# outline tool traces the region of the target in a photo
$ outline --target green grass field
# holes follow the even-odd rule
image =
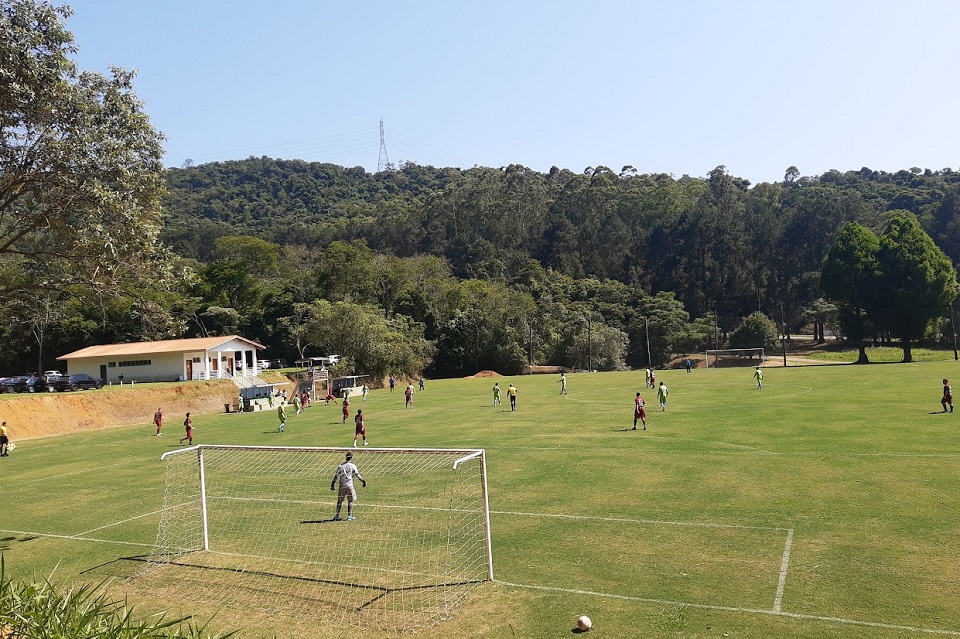
[[[881,637],[960,636],[960,489],[960,414],[940,414],[940,378],[954,376],[955,362],[926,363],[769,368],[759,392],[748,368],[661,372],[671,394],[667,410],[661,413],[653,392],[647,391],[649,431],[630,431],[634,392],[643,389],[643,373],[568,374],[569,397],[560,396],[556,376],[498,378],[501,388],[512,380],[519,389],[518,412],[492,406],[493,379],[429,381],[411,410],[404,410],[402,392],[373,391],[363,407],[372,446],[482,448],[487,450],[496,582],[477,589],[453,619],[416,635],[424,637],[556,637],[570,635],[578,614],[594,618],[593,637]],[[1,464],[0,538],[8,574],[50,576],[63,583],[122,575],[123,557],[148,553],[155,541],[163,495],[164,469],[160,454],[178,448],[179,422],[173,415],[162,437],[155,437],[151,425],[22,442]],[[350,446],[353,426],[341,424],[339,407],[319,405],[288,421],[286,433],[277,433],[274,413],[195,416],[195,443]],[[242,636],[377,637],[394,635],[348,628],[258,627],[246,627]],[[190,590],[134,600],[142,612],[165,609],[208,617],[215,611],[190,609]],[[244,618],[220,612],[213,622],[229,628],[244,626]],[[125,584],[118,578],[111,587],[121,594]]]

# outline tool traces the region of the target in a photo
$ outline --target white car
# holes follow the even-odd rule
[[[63,375],[60,371],[56,370],[49,370],[43,372],[43,377],[63,377]]]

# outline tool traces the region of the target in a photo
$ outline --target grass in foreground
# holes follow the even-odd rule
[[[208,634],[204,627],[193,624],[186,618],[169,619],[162,615],[152,615],[145,619],[138,618],[125,601],[114,600],[99,586],[83,583],[72,586],[59,585],[48,580],[36,581],[26,580],[15,582],[6,576],[3,558],[0,556],[0,637],[25,638],[35,637],[73,639],[92,637],[99,639],[226,639],[234,634]]]
[[[960,561],[950,549],[960,546],[957,459],[960,454],[960,415],[939,414],[940,378],[955,376],[953,361],[903,365],[767,368],[763,391],[756,390],[748,368],[658,374],[671,390],[668,409],[662,413],[648,390],[649,431],[631,431],[633,394],[643,386],[642,373],[568,374],[570,396],[561,397],[555,375],[498,379],[502,388],[512,381],[519,387],[519,411],[492,407],[492,379],[429,381],[411,410],[404,410],[402,394],[375,390],[363,407],[373,447],[483,447],[488,453],[496,582],[482,588],[451,620],[417,636],[554,637],[570,633],[577,614],[590,614],[600,635],[623,637],[864,637],[960,636]],[[161,452],[178,447],[176,429],[156,438],[148,425],[21,443],[3,465],[6,498],[0,528],[9,568],[22,575],[56,573],[66,583],[123,575],[124,556],[148,553],[155,539],[163,488]],[[274,413],[197,417],[195,443],[351,445],[353,426],[341,424],[339,407],[314,406],[277,434]],[[228,611],[193,610],[189,592],[144,602],[151,609],[215,619],[221,629],[245,628],[243,637],[353,637],[357,628],[305,628],[256,622]],[[344,561],[371,549],[356,547],[345,553]]]

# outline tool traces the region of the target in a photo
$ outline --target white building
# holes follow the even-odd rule
[[[57,360],[66,362],[68,373],[85,373],[102,378],[105,382],[134,381],[162,381],[232,379],[236,376],[255,376],[259,374],[257,352],[266,348],[262,345],[237,335],[92,346],[58,357]]]

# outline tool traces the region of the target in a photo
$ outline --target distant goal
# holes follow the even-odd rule
[[[170,594],[197,604],[193,614],[224,610],[241,611],[244,619],[288,617],[291,624],[330,622],[398,632],[427,627],[449,618],[474,588],[494,578],[484,450],[273,447],[204,445],[165,453],[166,485],[157,541],[144,569],[132,578],[155,595]],[[368,486],[365,490],[357,482],[356,521],[333,521],[337,493],[329,489],[335,472],[349,450]]]
[[[762,364],[764,360],[764,348],[742,348],[740,349],[718,349],[705,351],[705,358],[706,368],[714,367],[751,365],[758,364]]]

